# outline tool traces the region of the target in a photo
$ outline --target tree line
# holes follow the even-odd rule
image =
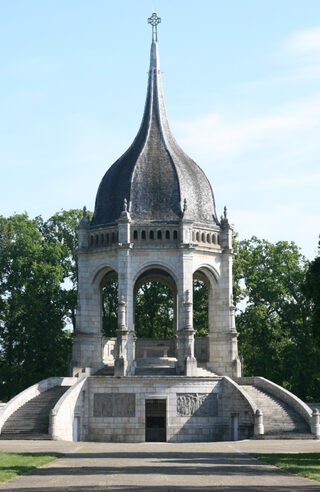
[[[40,216],[32,219],[25,213],[0,218],[0,400],[5,401],[30,385],[46,377],[68,374],[71,355],[77,297],[77,226],[82,215],[82,210],[59,211],[46,221]],[[311,262],[307,261],[294,243],[280,241],[275,244],[254,237],[248,240],[239,241],[235,237],[234,282],[234,299],[236,306],[236,324],[239,335],[239,352],[242,360],[244,376],[257,375],[266,377],[292,391],[303,399],[319,400],[320,377],[320,254]],[[159,282],[148,282],[141,287],[136,296],[135,327],[138,337],[168,338],[174,335],[174,299],[170,288]],[[102,288],[103,329],[105,336],[115,336],[117,324],[117,281],[111,280]],[[194,326],[197,336],[206,336],[208,329],[208,291],[206,285],[198,279],[194,281]]]

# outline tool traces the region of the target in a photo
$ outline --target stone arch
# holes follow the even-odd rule
[[[114,271],[118,276],[118,272],[114,265],[110,264],[102,264],[95,268],[95,269],[92,273],[90,282],[92,286],[93,285],[100,286],[100,284],[103,278],[109,271]]]
[[[170,349],[171,356],[175,355],[175,346],[174,335],[177,329],[177,317],[178,299],[177,301],[178,286],[175,278],[168,269],[162,265],[149,264],[139,271],[135,277],[133,285],[133,303],[134,319],[136,323],[136,300],[139,289],[149,282],[158,282],[164,285],[170,289],[171,294],[167,291],[169,296],[171,308],[173,309],[171,316],[167,319],[168,323],[164,325],[164,331],[161,330],[157,336],[166,340]],[[142,356],[141,347],[145,347],[146,341],[150,351],[153,343],[157,342],[157,338],[153,341],[148,338],[149,337],[155,338],[150,324],[149,329],[151,328],[149,336],[144,334],[142,339],[138,328],[135,324],[135,330],[138,336],[137,347],[138,358]],[[158,347],[156,343],[155,348]]]
[[[133,276],[133,280],[132,281],[133,285],[135,285],[138,278],[146,271],[152,269],[158,269],[163,270],[172,277],[178,289],[178,276],[177,274],[167,263],[160,261],[155,262],[151,261],[146,261],[136,272]]]

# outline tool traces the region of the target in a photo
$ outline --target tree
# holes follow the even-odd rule
[[[63,270],[63,290],[66,313],[68,320],[73,326],[73,330],[75,330],[76,320],[75,313],[77,301],[77,287],[78,265],[77,257],[78,241],[78,225],[82,217],[83,212],[78,209],[72,209],[68,211],[62,210],[56,213],[45,222],[41,221],[41,225],[40,229],[43,236],[44,240],[50,244],[58,243],[61,248],[61,266]],[[92,213],[87,210],[87,215],[91,220]]]
[[[311,303],[311,318],[313,334],[318,346],[320,346],[320,238],[319,243],[318,255],[308,266],[305,282],[303,288],[305,294],[307,298]]]
[[[152,282],[146,282],[139,290],[136,297],[135,324],[135,329],[136,333],[139,338],[145,337],[150,338],[172,338],[174,333],[173,322],[173,309],[174,305],[173,298],[173,294],[170,288],[161,282],[154,281]]]
[[[242,309],[237,312],[236,322],[239,333],[239,350],[243,357],[244,375],[258,375],[266,377],[284,386],[302,398],[316,397],[319,387],[320,360],[319,353],[313,342],[310,318],[310,304],[304,295],[302,288],[306,273],[307,263],[295,244],[282,241],[275,244],[254,237],[249,240],[239,242],[235,265],[236,301],[242,303]]]
[[[208,334],[208,288],[205,283],[201,280],[196,279],[193,283],[193,323],[195,332],[195,336],[199,337],[204,336]]]
[[[0,217],[0,355],[1,359],[0,374],[3,383],[0,389],[0,399],[6,399],[39,380],[53,375],[66,374],[71,347],[70,333],[64,330],[65,326],[64,318],[66,313],[64,294],[61,285],[64,279],[64,270],[63,265],[64,253],[61,244],[56,241],[46,241],[42,235],[43,222],[41,217],[32,220],[25,214],[18,214],[8,218]]]

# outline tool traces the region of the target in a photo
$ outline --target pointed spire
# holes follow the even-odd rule
[[[183,205],[183,197],[188,196],[187,216],[195,222],[202,223],[219,223],[216,216],[214,199],[211,187],[204,173],[189,156],[185,154],[172,135],[167,118],[163,95],[157,37],[157,27],[161,19],[154,13],[148,20],[153,30],[150,57],[147,94],[141,125],[131,146],[114,164],[105,175],[98,190],[92,227],[96,227],[117,221],[123,211],[123,199],[127,197],[132,220],[178,221],[184,216]]]

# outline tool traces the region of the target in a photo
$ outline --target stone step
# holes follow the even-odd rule
[[[48,431],[49,423],[49,414],[52,409],[65,392],[69,389],[69,386],[57,386],[37,396],[26,403],[10,416],[3,426],[0,439],[49,439]]]
[[[135,376],[161,376],[172,375],[176,375],[176,369],[171,367],[136,367],[135,372]]]
[[[149,358],[136,359],[136,367],[168,367],[175,368],[176,366],[177,360],[176,358],[162,357],[147,357]]]
[[[262,411],[265,435],[264,433],[265,439],[280,438],[276,436],[286,436],[282,439],[294,439],[294,436],[308,436],[309,440],[312,436],[308,424],[296,411],[285,402],[265,391],[252,385],[241,385],[241,387],[251,398]]]

